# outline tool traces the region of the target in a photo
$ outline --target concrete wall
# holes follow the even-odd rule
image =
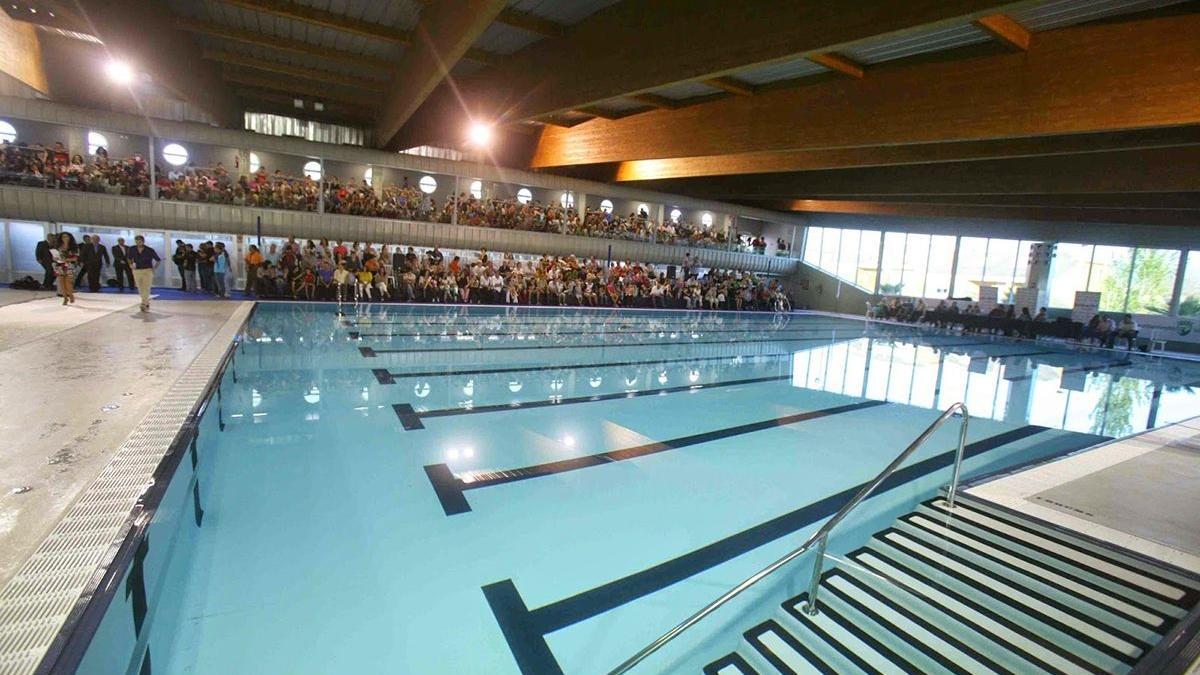
[[[819,269],[797,261],[792,271],[781,278],[791,294],[795,307],[857,315],[865,314],[866,304],[873,296],[867,292]]]

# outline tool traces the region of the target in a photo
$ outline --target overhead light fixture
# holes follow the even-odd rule
[[[134,72],[130,65],[123,61],[114,59],[107,62],[105,70],[109,78],[118,84],[125,85],[129,85],[133,83],[135,76]]]
[[[468,140],[470,144],[479,147],[486,147],[490,145],[493,135],[493,130],[491,126],[480,122],[473,122],[468,129]]]

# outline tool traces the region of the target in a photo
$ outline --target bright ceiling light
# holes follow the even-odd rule
[[[122,61],[113,59],[109,61],[105,67],[106,72],[109,78],[115,82],[122,85],[130,85],[134,80],[134,71],[128,64]]]
[[[477,122],[473,122],[468,129],[468,141],[473,145],[480,147],[485,147],[491,144],[493,133],[492,126]]]

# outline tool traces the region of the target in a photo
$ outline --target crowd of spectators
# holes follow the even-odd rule
[[[763,280],[751,273],[711,270],[699,275],[697,263],[688,255],[678,275],[670,276],[650,265],[628,261],[607,267],[597,261],[545,255],[535,260],[519,261],[510,253],[494,254],[482,249],[470,261],[454,255],[448,259],[437,247],[419,253],[413,248],[380,246],[309,241],[303,244],[291,240],[262,252],[252,245],[246,255],[247,291],[263,298],[368,302],[401,301],[439,303],[682,308],[693,309],[780,310],[790,308],[790,301],[779,282]]]
[[[163,199],[315,212],[322,208],[328,213],[458,224],[542,232],[565,232],[574,235],[720,248],[734,244],[739,250],[766,254],[766,239],[733,232],[732,243],[722,228],[668,220],[659,223],[643,211],[621,216],[611,210],[589,209],[582,213],[571,207],[513,198],[481,198],[465,193],[438,201],[404,179],[401,185],[376,185],[330,176],[323,181],[286,175],[279,169],[269,173],[263,166],[250,173],[232,172],[219,162],[214,168],[202,168],[191,165],[165,168],[155,164],[153,181],[157,196]],[[146,159],[140,155],[111,161],[103,146],[87,159],[80,155],[69,155],[61,142],[49,147],[4,142],[1,148],[0,182],[35,187],[88,191],[118,195],[148,197],[152,178]],[[787,245],[779,239],[776,251],[786,255]]]
[[[1085,325],[1066,318],[1050,319],[1047,308],[1043,307],[1034,315],[1027,306],[1018,311],[1015,305],[1000,303],[984,314],[979,303],[968,301],[960,308],[957,300],[941,300],[935,307],[929,307],[921,298],[882,297],[879,302],[868,307],[868,317],[908,323],[926,323],[942,328],[960,329],[965,333],[985,333],[1034,338],[1041,336],[1058,337],[1113,348],[1119,340],[1124,340],[1127,350],[1132,350],[1137,343],[1138,326],[1131,314],[1125,314],[1119,323],[1111,317],[1104,314],[1097,314]]]

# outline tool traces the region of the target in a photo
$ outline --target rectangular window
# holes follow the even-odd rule
[[[956,237],[936,235],[932,237],[929,251],[925,289],[925,296],[932,298],[945,298],[950,295],[952,270]]]
[[[983,278],[985,284],[998,287],[997,297],[999,303],[1012,303],[1013,280],[1014,273],[1019,257],[1019,242],[1015,240],[997,239],[989,239]]]
[[[881,233],[877,231],[866,230],[861,232],[857,273],[855,283],[860,286],[874,292],[878,274],[879,252]]]
[[[1200,251],[1189,251],[1187,260],[1184,279],[1179,308],[1179,315],[1184,316],[1195,316],[1200,315]]]
[[[905,233],[887,232],[884,236],[883,255],[880,272],[880,293],[897,295],[907,293],[903,283],[905,240]]]
[[[920,297],[925,297],[925,284],[931,236],[926,234],[915,234],[909,233],[907,237],[904,260],[903,279],[904,294],[913,296]]]
[[[820,267],[832,274],[836,274],[840,240],[842,231],[838,229],[825,228],[822,238],[821,250]]]
[[[1089,285],[1087,290],[1101,293],[1100,310],[1108,312],[1119,312],[1124,311],[1126,299],[1128,294],[1130,274],[1133,264],[1134,249],[1125,247],[1103,246],[1096,246],[1091,268]]]
[[[985,238],[961,237],[959,247],[958,263],[955,275],[953,297],[967,297],[977,301],[980,297],[979,289],[983,282],[983,269],[989,241]]]
[[[858,260],[860,234],[858,230],[848,229],[841,232],[841,243],[837,266],[837,276],[845,280],[853,282],[856,278],[856,271]]]
[[[1088,272],[1090,268],[1094,246],[1079,244],[1060,243],[1056,246],[1049,279],[1049,306],[1060,308],[1070,308],[1074,306],[1075,292],[1086,290],[1088,282]]]
[[[1013,290],[1027,286],[1029,282],[1028,277],[1028,269],[1032,245],[1038,243],[1033,241],[1021,240],[1018,246],[1018,254],[1014,268],[1013,281]]]
[[[804,249],[803,258],[804,262],[814,266],[819,266],[820,262],[820,257],[821,243],[823,228],[817,227],[808,227],[806,231],[805,245]]]
[[[1126,311],[1130,313],[1157,314],[1168,314],[1179,263],[1180,252],[1176,250],[1138,248],[1133,268],[1133,274]]]

